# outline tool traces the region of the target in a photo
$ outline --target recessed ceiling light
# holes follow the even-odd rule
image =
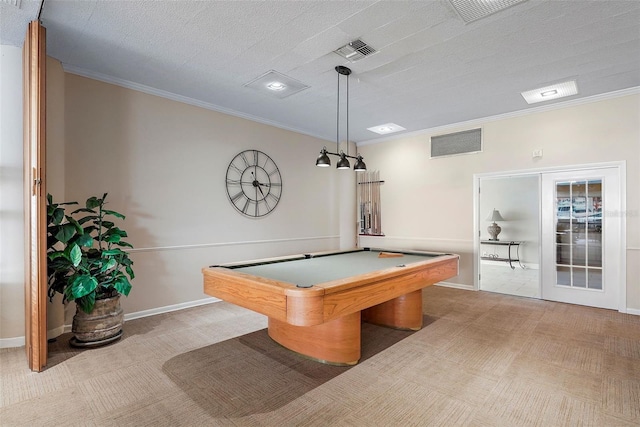
[[[569,96],[576,95],[578,92],[577,86],[575,80],[564,82],[546,86],[541,88],[531,90],[523,92],[521,94],[527,103],[530,104],[556,99]]]
[[[280,91],[285,89],[286,87],[286,85],[281,82],[275,81],[273,82],[271,82],[266,85],[267,89],[275,91]]]
[[[407,129],[403,127],[393,123],[387,123],[385,124],[379,125],[367,128],[367,130],[383,135],[401,131],[402,131]]]
[[[301,82],[276,71],[270,70],[262,75],[244,85],[244,86],[281,98],[285,98],[298,92],[309,88],[309,86]]]

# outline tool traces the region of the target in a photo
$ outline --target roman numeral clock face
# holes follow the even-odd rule
[[[226,188],[229,199],[235,208],[241,213],[250,217],[262,217],[270,213],[277,205],[280,199],[282,191],[282,179],[278,168],[274,161],[266,154],[257,150],[245,150],[234,157],[228,167],[226,175]]]

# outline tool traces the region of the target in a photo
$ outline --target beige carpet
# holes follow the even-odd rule
[[[497,294],[432,287],[424,291],[425,327],[414,334],[363,324],[363,360],[355,367],[334,367],[310,361],[280,347],[267,337],[265,317],[223,302],[127,322],[123,339],[106,347],[89,350],[70,349],[67,334],[50,344],[49,367],[40,374],[27,371],[23,348],[0,350],[0,425],[4,426],[465,426],[640,426],[640,317],[610,311]]]

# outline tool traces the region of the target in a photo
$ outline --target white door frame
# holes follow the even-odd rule
[[[617,168],[620,181],[620,189],[621,213],[626,212],[626,161],[607,162],[573,165],[566,165],[553,167],[508,171],[473,174],[473,203],[474,221],[473,228],[474,242],[473,253],[474,281],[473,290],[479,290],[480,259],[479,247],[480,239],[480,219],[479,204],[480,200],[479,196],[480,184],[481,179],[519,176],[538,175],[546,173],[565,172],[606,168]],[[620,264],[620,283],[618,312],[627,313],[626,264],[626,216],[621,214],[620,251],[621,255]],[[544,268],[542,259],[541,246],[538,246],[538,256],[540,260],[540,270]],[[542,224],[539,223],[538,241],[541,242],[542,234]],[[541,214],[539,210],[539,220],[542,220]],[[540,211],[541,203],[537,203]],[[539,187],[542,181],[539,180]]]

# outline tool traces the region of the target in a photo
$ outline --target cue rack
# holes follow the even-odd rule
[[[384,182],[379,179],[379,171],[358,172],[358,195],[359,217],[359,234],[364,235],[373,235],[382,236],[381,221],[381,210],[380,187]]]

